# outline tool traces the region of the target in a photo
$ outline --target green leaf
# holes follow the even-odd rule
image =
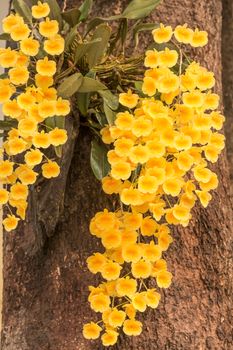
[[[134,0],[130,2],[130,3],[123,12],[121,16],[130,19],[138,19],[143,18],[149,15],[160,2],[160,0]]]
[[[57,69],[56,67],[57,74],[60,74],[64,61],[65,57],[64,59],[64,53],[62,53],[59,57],[57,63]]]
[[[139,32],[144,31],[150,31],[160,26],[159,25],[158,23],[141,23],[137,25],[136,25],[133,30],[133,34],[135,35]]]
[[[62,145],[60,145],[55,147],[54,148],[55,152],[58,158],[61,158],[62,156]]]
[[[48,119],[47,117],[44,121],[45,126],[46,124],[46,128],[47,132],[48,132],[55,128],[56,127],[55,118],[56,117],[49,117]]]
[[[80,17],[81,13],[79,9],[77,8],[73,8],[73,9],[66,11],[62,13],[61,14],[62,18],[72,27],[73,27],[79,23],[80,21]]]
[[[123,18],[125,19],[122,19],[120,30],[120,34],[122,46],[124,46],[124,42],[125,43],[128,31],[128,23],[127,19]]]
[[[56,127],[60,128],[61,129],[65,129],[65,117],[63,116],[56,116],[54,117],[55,119],[55,123]]]
[[[46,118],[44,122],[47,127],[47,130],[50,131],[56,127],[62,129],[66,128],[65,127],[65,117],[63,116],[52,116],[54,117],[50,117]]]
[[[77,35],[77,32],[78,24],[76,25],[72,28],[70,30],[66,36],[65,39],[65,51],[68,51],[70,47],[70,46],[75,39]]]
[[[85,36],[93,29],[95,28],[102,23],[104,23],[106,20],[102,18],[98,17],[94,18],[87,23],[87,26]]]
[[[96,18],[91,21],[93,23],[89,23],[88,27],[88,31],[92,29],[89,28],[93,28],[93,24],[98,21],[108,21],[115,20],[123,18],[132,19],[140,19],[148,16],[160,2],[162,0],[132,0],[130,3],[123,12],[122,14],[111,16],[107,18]]]
[[[139,96],[143,98],[144,96],[145,98],[145,95],[142,91],[142,87],[143,83],[142,81],[135,81],[134,83],[136,91],[136,92]]]
[[[135,81],[135,83],[134,84],[137,91],[141,91],[142,89],[143,82],[141,81]]]
[[[148,16],[161,1],[162,0],[134,0],[130,2],[130,3],[123,12],[122,14],[112,16],[105,18],[98,17],[91,19],[87,25],[86,31],[86,35],[85,33],[86,36],[89,32],[100,24],[105,22],[124,18],[131,19],[140,19],[145,17]]]
[[[22,17],[23,17],[26,23],[32,23],[32,16],[30,8],[28,6],[24,0],[13,0],[13,7],[18,14]]]
[[[8,41],[12,41],[10,34],[6,33],[2,33],[1,35],[0,33],[0,40]]]
[[[82,115],[86,116],[88,113],[88,109],[90,102],[91,96],[91,92],[81,93],[83,92],[77,92],[76,97],[77,95],[76,102],[77,100],[77,105]],[[89,71],[84,78],[85,80],[88,76],[88,78],[93,78],[91,79],[95,80],[95,76],[96,76],[95,72]],[[95,114],[95,109],[93,109],[93,110]]]
[[[61,30],[63,25],[62,21],[61,10],[56,0],[46,0],[46,3],[49,5],[50,9],[49,17],[50,19],[54,19],[58,21],[59,23],[59,27]]]
[[[91,10],[93,4],[93,0],[85,0],[81,6],[79,8],[80,13],[81,11],[80,21],[85,21],[89,14]]]
[[[123,50],[121,51],[124,51],[124,45],[126,40],[127,34],[128,24],[128,20],[125,18],[122,18],[118,27],[118,29],[116,33],[115,37],[111,38],[110,44],[110,48],[109,50],[110,54],[113,52],[117,45],[117,43],[120,39],[121,45]]]
[[[104,144],[103,142],[98,142],[95,138],[92,142],[91,149],[90,162],[92,170],[95,176],[98,180],[100,180],[108,174],[110,170],[110,164],[108,163],[107,156],[108,149],[107,148]]]
[[[102,39],[101,38],[97,38],[97,39],[87,42],[81,42],[77,44],[77,46],[75,56],[74,64],[76,64],[88,51],[91,47],[91,46],[96,44],[97,43],[101,42]]]
[[[17,121],[12,119],[13,120],[0,120],[0,129],[3,130],[9,131],[11,129],[17,127]]]
[[[82,115],[86,116],[88,112],[88,109],[90,101],[90,93],[81,93],[77,92],[76,96],[77,96],[76,100],[77,102],[77,106],[80,111]]]
[[[138,36],[139,32],[146,31],[151,31],[159,26],[158,24],[154,23],[141,23],[136,26],[135,27],[133,31],[133,36],[135,40],[136,44],[137,47],[138,45]]]
[[[64,97],[62,98],[67,98],[71,97],[74,93],[78,91],[79,87],[81,86],[83,77],[81,73],[74,73],[74,74],[64,79],[63,81],[58,87],[57,91],[59,96]]]
[[[107,89],[107,87],[103,84],[97,80],[89,77],[83,77],[83,79],[81,85],[78,90],[79,92],[84,93],[97,91]]]
[[[113,111],[104,100],[104,105],[103,105],[106,118],[108,122],[108,123],[110,126],[113,125],[116,118],[116,112]]]
[[[103,113],[99,112],[94,109],[88,110],[89,113],[94,113],[101,127],[102,127],[106,126],[107,122],[106,116],[105,113]]]
[[[87,59],[89,66],[90,69],[100,62],[104,55],[107,48],[111,33],[111,27],[106,24],[100,24],[96,29],[92,37],[92,41],[101,38],[101,42],[99,42],[93,45],[89,48],[88,53]]]
[[[117,109],[119,105],[118,96],[112,94],[110,90],[99,90],[98,92],[107,104],[112,110],[116,110]]]
[[[28,4],[28,5],[32,6],[33,5],[37,5],[38,1],[39,0],[26,0]]]
[[[4,79],[8,78],[8,73],[6,72],[1,74],[0,75],[0,79]]]

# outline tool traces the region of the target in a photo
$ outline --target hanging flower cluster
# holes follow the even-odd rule
[[[27,201],[29,190],[29,186],[35,183],[40,172],[46,178],[58,177],[60,170],[59,165],[45,155],[44,151],[51,146],[57,147],[64,144],[67,139],[67,131],[56,127],[49,130],[46,124],[47,118],[58,116],[66,116],[70,110],[69,100],[64,100],[57,96],[57,91],[54,86],[54,78],[57,68],[57,58],[64,50],[64,40],[59,33],[58,21],[49,19],[50,8],[47,3],[38,2],[32,9],[33,22],[29,25],[25,23],[23,17],[13,13],[3,19],[3,31],[9,34],[17,47],[14,51],[10,48],[0,49],[0,64],[6,71],[6,77],[0,80],[0,101],[3,105],[3,114],[15,122],[15,126],[8,133],[1,152],[0,169],[0,181],[5,187],[0,189],[0,204],[8,207],[9,213],[3,221],[4,228],[8,231],[15,229],[20,219],[24,219],[27,206]],[[21,155],[15,161],[17,155]]]
[[[5,137],[1,151],[0,170],[0,204],[9,212],[3,223],[5,230],[10,231],[16,228],[20,219],[24,220],[30,186],[36,183],[39,176],[49,179],[59,176],[60,168],[56,160],[48,156],[47,149],[54,147],[55,151],[67,141],[67,132],[64,126],[64,118],[71,111],[68,97],[75,96],[80,115],[87,119],[87,124],[98,133],[99,128],[94,115],[103,127],[103,110],[109,123],[100,130],[102,140],[109,148],[107,156],[111,171],[101,180],[104,193],[119,198],[119,205],[111,211],[105,209],[94,216],[90,224],[90,233],[101,240],[105,252],[96,252],[87,259],[88,268],[94,274],[99,274],[103,280],[97,287],[90,286],[89,302],[92,309],[97,313],[101,313],[101,318],[97,323],[91,322],[84,325],[83,334],[86,339],[96,339],[100,337],[104,346],[110,346],[116,344],[121,328],[128,337],[140,335],[143,326],[139,315],[149,307],[157,308],[161,297],[161,289],[170,287],[172,277],[163,254],[172,242],[171,225],[187,226],[192,216],[192,209],[198,200],[206,208],[212,197],[210,192],[218,187],[218,178],[209,165],[216,162],[224,146],[224,137],[220,132],[225,118],[218,110],[219,96],[213,92],[215,81],[214,74],[196,62],[190,62],[183,49],[184,44],[202,48],[208,41],[207,33],[198,29],[192,30],[186,24],[173,29],[162,24],[152,32],[155,45],[145,53],[144,65],[146,69],[140,89],[119,93],[120,109],[113,93],[120,81],[109,82],[109,76],[114,80],[112,72],[120,61],[118,57],[112,66],[114,44],[120,38],[123,51],[126,37],[122,36],[125,28],[120,26],[117,35],[112,35],[109,26],[102,23],[94,30],[93,23],[87,27],[83,38],[76,26],[87,18],[92,3],[84,2],[80,8],[60,13],[58,4],[51,9],[46,1],[39,2],[30,9],[24,1],[16,2],[16,7],[22,16],[13,12],[3,20],[4,35],[14,42],[16,48],[0,49],[0,64],[6,71],[0,79],[0,100],[7,123],[11,126]],[[135,62],[123,61],[129,79],[123,79],[128,87],[139,71],[140,56]],[[141,18],[142,14],[138,14],[138,6],[133,1],[122,14],[124,19]],[[102,47],[96,56],[98,40]],[[83,94],[79,101],[78,92]],[[143,10],[143,16],[149,14]]]
[[[92,309],[96,312],[102,314],[102,319],[96,323],[92,322],[84,325],[83,334],[86,339],[97,339],[103,330],[101,339],[104,346],[114,345],[117,341],[120,329],[128,336],[138,336],[142,330],[142,324],[137,318],[137,313],[143,312],[149,307],[154,308],[158,306],[161,296],[157,288],[149,288],[148,280],[155,279],[158,288],[169,288],[173,276],[167,269],[167,264],[163,257],[163,252],[167,250],[172,240],[169,224],[187,226],[192,216],[191,211],[198,199],[205,208],[211,199],[211,193],[218,185],[217,175],[208,167],[209,163],[215,163],[224,146],[224,136],[218,132],[222,127],[225,118],[217,110],[219,103],[219,96],[211,91],[215,84],[214,74],[196,62],[186,62],[182,44],[189,44],[195,47],[203,47],[207,42],[207,32],[197,30],[193,31],[185,25],[176,27],[174,32],[171,27],[162,25],[153,31],[154,41],[159,44],[171,41],[176,49],[169,47],[160,50],[152,49],[147,51],[144,64],[147,69],[143,80],[141,97],[131,91],[119,94],[119,102],[126,108],[117,114],[114,125],[104,127],[101,132],[103,142],[114,146],[108,153],[108,160],[111,166],[111,171],[102,181],[103,191],[110,195],[119,195],[119,208],[112,212],[105,209],[95,215],[90,224],[90,233],[100,239],[105,250],[103,253],[96,252],[87,259],[88,268],[92,273],[101,275],[104,281],[96,287],[91,286],[88,300]]]

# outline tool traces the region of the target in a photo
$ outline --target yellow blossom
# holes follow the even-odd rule
[[[39,27],[39,31],[42,36],[50,38],[54,37],[58,32],[59,30],[59,25],[57,21],[55,20],[51,20],[48,18],[45,19],[47,20],[40,22]]]
[[[91,296],[90,298],[91,308],[96,312],[103,312],[107,310],[109,308],[110,304],[110,297],[102,293],[99,293],[99,294]]]
[[[121,310],[113,309],[110,313],[108,319],[109,325],[115,328],[116,327],[120,327],[124,323],[126,316],[125,312]]]
[[[159,64],[158,58],[159,56],[159,54],[157,50],[147,50],[146,53],[146,57],[144,63],[145,67],[153,68],[157,68]]]
[[[42,165],[42,175],[46,178],[53,178],[59,176],[60,172],[60,168],[58,164],[56,162],[52,161],[48,161],[48,162]]]
[[[49,12],[50,14],[50,9],[48,4],[46,2],[42,3],[41,1],[38,1],[37,5],[32,6],[32,16],[37,19],[39,19],[48,16]]]
[[[63,145],[67,140],[67,132],[66,130],[60,129],[56,127],[57,128],[55,128],[49,132],[49,135],[50,143],[55,146]]]
[[[41,59],[36,62],[36,69],[39,74],[43,76],[47,76],[50,77],[54,75],[56,71],[56,62],[52,60],[49,60],[48,57],[43,58],[45,59]]]
[[[29,34],[30,34],[30,30],[28,26],[24,23],[20,23],[16,25],[11,29],[10,35],[12,39],[12,40],[17,41],[23,40],[27,38],[28,38]]]
[[[7,203],[9,198],[9,192],[5,189],[0,189],[0,205],[3,205]]]
[[[201,47],[205,46],[208,42],[208,35],[206,31],[201,31],[197,29],[196,28],[193,34],[191,42],[191,46],[196,47]]]
[[[16,65],[17,61],[17,52],[8,48],[6,49],[5,49],[1,52],[0,53],[0,64],[3,68],[7,68],[14,67]]]
[[[84,325],[83,330],[83,334],[84,338],[89,339],[95,339],[99,338],[100,334],[100,333],[102,329],[99,325],[93,322],[91,322],[89,323]]]
[[[169,48],[165,48],[165,50],[164,51],[160,51],[158,55],[158,60],[159,66],[166,67],[170,68],[176,65],[178,58],[178,54],[176,50],[170,50]]]
[[[24,23],[23,18],[17,14],[15,14],[11,13],[11,14],[3,19],[2,23],[3,31],[7,33],[11,33],[12,29],[17,25],[22,24]]]
[[[123,330],[126,335],[133,336],[137,336],[141,334],[142,330],[142,324],[141,322],[134,319],[130,320],[127,320],[125,321],[123,326]]]
[[[118,337],[118,333],[115,331],[110,329],[105,332],[107,333],[105,333],[101,336],[102,344],[105,346],[110,346],[114,345],[117,341]]]
[[[160,27],[152,31],[153,37],[155,42],[160,44],[163,43],[170,41],[171,38],[173,33],[171,26],[165,26],[162,24],[160,24]]]
[[[193,32],[192,29],[188,28],[186,23],[183,26],[179,25],[175,28],[174,33],[174,35],[177,41],[178,41],[185,44],[190,44],[192,41],[193,36]]]
[[[64,50],[65,42],[63,38],[58,34],[55,35],[55,36],[44,41],[44,49],[46,52],[47,53],[51,55],[60,55]]]
[[[136,106],[138,102],[139,96],[137,94],[133,94],[131,90],[127,90],[129,91],[126,93],[120,93],[119,96],[119,102],[124,106],[132,109],[132,108],[136,107]]]
[[[20,218],[18,218],[14,215],[8,215],[3,221],[3,225],[6,231],[8,231],[8,232],[13,230],[17,227],[19,219]]]

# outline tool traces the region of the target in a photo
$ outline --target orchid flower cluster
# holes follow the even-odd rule
[[[48,126],[47,119],[57,116],[66,117],[70,111],[70,102],[57,96],[57,91],[54,85],[54,79],[57,69],[57,60],[64,50],[64,39],[59,33],[59,25],[57,21],[49,19],[50,8],[47,3],[39,3],[31,8],[33,20],[30,26],[24,22],[24,18],[17,14],[12,13],[3,20],[3,29],[15,43],[16,49],[6,48],[0,49],[0,65],[6,70],[5,77],[0,79],[0,101],[4,115],[15,122],[15,126],[9,130],[2,147],[0,165],[0,182],[5,187],[0,189],[0,204],[4,206],[9,213],[3,221],[5,230],[10,231],[16,228],[20,219],[24,220],[27,207],[27,200],[29,192],[29,187],[35,183],[40,173],[46,179],[57,177],[60,172],[60,167],[56,161],[47,157],[44,151],[51,146],[57,147],[63,145],[67,139],[67,133],[65,129],[56,127],[52,128]]]
[[[156,44],[170,43],[176,48],[166,47],[146,51],[144,64],[146,69],[142,85],[142,91],[139,95],[130,90],[118,96],[123,109],[117,114],[114,124],[105,126],[101,131],[103,143],[112,146],[108,153],[108,161],[112,167],[109,174],[102,179],[102,187],[104,192],[110,195],[119,196],[119,205],[113,212],[106,209],[96,214],[92,219],[90,225],[90,233],[99,238],[105,250],[103,253],[97,252],[87,258],[88,269],[94,274],[99,274],[103,280],[97,287],[90,286],[89,302],[92,310],[102,315],[98,322],[91,322],[84,325],[83,334],[86,339],[96,339],[100,337],[104,347],[116,344],[121,329],[127,336],[138,336],[142,331],[143,325],[138,315],[148,308],[157,308],[161,298],[161,289],[170,287],[173,275],[167,268],[167,263],[163,256],[172,242],[171,225],[187,226],[192,216],[192,209],[198,200],[206,208],[212,197],[210,192],[218,187],[218,176],[209,168],[209,164],[216,162],[224,146],[224,136],[218,132],[222,127],[225,118],[218,110],[219,96],[212,91],[215,84],[214,74],[196,62],[185,62],[184,43],[196,47],[201,47],[207,44],[208,39],[206,31],[192,30],[186,25],[176,27],[174,32],[170,26],[161,25],[152,32]]]
[[[93,311],[101,315],[98,321],[85,324],[82,333],[87,340],[100,338],[104,347],[113,345],[117,342],[121,329],[127,336],[137,336],[141,334],[143,326],[140,316],[148,308],[157,308],[161,298],[161,290],[170,286],[172,281],[172,275],[163,256],[173,241],[171,230],[172,225],[188,226],[192,216],[192,209],[198,200],[205,209],[212,198],[211,191],[218,187],[218,178],[209,165],[216,162],[225,144],[224,136],[220,132],[224,122],[224,117],[219,110],[219,97],[213,90],[215,83],[215,75],[195,61],[191,63],[184,50],[184,46],[203,47],[209,42],[207,32],[197,29],[193,30],[186,25],[179,25],[173,30],[171,26],[161,25],[152,31],[154,46],[146,51],[144,60],[145,72],[139,88],[119,93],[119,107],[110,108],[112,115],[116,116],[100,129],[100,135],[109,150],[107,156],[111,171],[102,178],[102,190],[119,201],[112,211],[106,209],[95,214],[90,223],[90,233],[101,240],[105,252],[96,252],[87,259],[88,268],[94,274],[100,274],[102,281],[95,287],[91,285],[88,300]],[[25,21],[25,16],[13,12],[3,20],[3,31],[14,43],[14,48],[0,49],[0,66],[6,70],[0,79],[0,101],[4,115],[11,126],[4,135],[0,164],[0,202],[8,216],[2,221],[6,231],[14,230],[20,221],[25,219],[30,186],[35,185],[40,176],[48,179],[58,177],[61,169],[56,159],[57,149],[66,143],[68,136],[63,119],[70,113],[70,102],[67,97],[76,96],[76,92],[88,93],[89,102],[98,100],[98,93],[116,98],[99,79],[98,73],[106,68],[101,57],[92,62],[88,59],[88,47],[96,44],[96,40],[80,42],[76,24],[71,30],[67,23],[73,24],[73,12],[63,13],[63,18],[66,24],[63,28],[53,16],[47,2],[39,2],[31,7],[30,21]],[[64,36],[65,31],[69,40],[74,39],[71,48],[77,50],[74,56],[66,56]],[[61,87],[69,83],[70,94],[62,97],[57,84],[65,77]],[[101,24],[94,36],[103,32],[102,41],[111,35],[108,27]],[[93,108],[79,108],[88,120],[93,117]],[[69,68],[60,73],[63,63],[67,58]],[[82,21],[84,14],[79,7],[77,20]],[[85,67],[82,73],[78,64],[81,56]],[[103,58],[109,47],[108,41],[103,50]],[[86,77],[86,63],[91,72]],[[83,106],[80,101],[76,101],[78,106]],[[91,126],[100,124],[92,121]],[[98,65],[97,73],[92,75]],[[62,119],[62,123],[55,122]]]

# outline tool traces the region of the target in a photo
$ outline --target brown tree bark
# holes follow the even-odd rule
[[[77,139],[75,132],[75,123],[71,122],[69,129],[73,137],[69,150],[74,146],[72,154],[67,152],[66,162],[63,167],[64,205],[56,205],[57,190],[62,188],[58,182],[37,187],[30,204],[30,215],[17,232],[4,234],[4,290],[2,350],[99,350],[103,348],[99,342],[88,342],[82,338],[82,324],[93,318],[94,314],[90,310],[87,301],[88,285],[96,284],[96,279],[88,272],[85,260],[91,253],[100,249],[99,242],[88,233],[89,220],[98,210],[102,210],[105,206],[111,208],[111,199],[103,195],[100,184],[93,177],[89,163],[89,156],[91,135],[87,129],[82,128]],[[134,338],[122,337],[118,345],[111,348],[117,350],[145,349],[176,350],[229,350],[233,348],[231,325],[232,267],[232,207],[229,192],[229,176],[225,153],[214,168],[219,176],[220,183],[207,210],[197,207],[194,211],[192,222],[187,229],[179,228],[173,231],[174,242],[166,255],[170,270],[174,273],[173,285],[164,292],[159,308],[154,311],[147,311],[144,318],[144,330],[141,336]],[[207,1],[203,0],[165,0],[149,19],[174,25],[187,22],[191,27],[201,27],[209,32],[209,43],[206,48],[194,51],[199,61],[215,72],[217,80],[216,92],[221,93],[221,18],[222,4],[220,0]],[[129,1],[120,1],[96,0],[93,13],[98,16],[120,11]],[[68,1],[68,6],[77,5],[79,1]],[[55,216],[60,217],[54,231]],[[69,170],[68,179],[65,183],[65,172]],[[144,46],[148,36],[143,36],[142,41]],[[46,206],[41,200],[47,195]]]
[[[222,63],[224,68],[222,72],[223,88],[223,94],[224,112],[227,118],[225,127],[226,133],[226,137],[228,141],[226,145],[230,171],[230,177],[232,185],[233,183],[233,136],[232,138],[233,130],[233,121],[232,117],[233,103],[233,62],[232,58],[233,54],[233,44],[232,46],[233,38],[233,2],[230,0],[223,0],[223,8],[222,15],[223,19],[222,34]],[[231,196],[233,193],[233,186],[231,186]]]

